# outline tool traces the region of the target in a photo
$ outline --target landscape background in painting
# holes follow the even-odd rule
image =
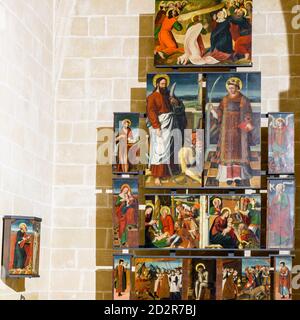
[[[202,103],[203,91],[202,87],[203,75],[200,73],[152,73],[147,75],[147,98],[151,95],[155,89],[153,84],[154,80],[161,76],[167,78],[170,82],[168,89],[171,95],[173,86],[176,85],[174,91],[174,97],[177,103],[171,101],[171,106],[174,111],[175,125],[176,129],[180,128],[179,135],[174,134],[172,139],[175,140],[174,146],[171,150],[171,155],[174,160],[168,168],[171,173],[171,177],[160,177],[163,181],[160,186],[156,185],[150,169],[150,158],[151,150],[154,150],[150,134],[148,153],[146,157],[149,161],[148,165],[145,170],[145,188],[162,188],[166,189],[173,188],[197,188],[202,187],[202,177],[204,157],[204,133],[202,127],[203,114],[202,107]],[[180,162],[182,158],[187,162],[188,157],[181,154],[192,153],[192,147],[195,151],[197,160],[194,164],[188,163],[184,167]],[[176,140],[178,136],[182,138],[182,145]],[[155,108],[151,109],[152,113],[156,114]],[[147,121],[149,128],[151,123]],[[181,168],[186,167],[185,171]]]
[[[148,257],[146,258],[135,258],[135,284],[134,289],[135,295],[135,299],[140,300],[169,300],[170,298],[169,283],[167,273],[168,270],[175,270],[177,267],[182,269],[183,265],[183,259],[161,258],[154,258]],[[160,269],[164,278],[159,289],[155,292],[155,281],[157,278],[157,268]]]

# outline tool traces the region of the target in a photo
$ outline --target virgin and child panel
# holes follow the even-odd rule
[[[250,66],[252,63],[252,0],[203,0],[167,1],[155,0],[155,7],[156,12],[155,21],[155,39],[154,60],[156,66],[210,66],[215,65],[220,66]]]
[[[133,248],[139,246],[139,231],[138,224],[139,220],[138,211],[138,179],[130,178],[127,179],[123,178],[118,179],[113,179],[113,243],[113,247],[118,248]]]
[[[291,179],[268,179],[268,201],[267,224],[267,248],[284,249],[293,249],[295,240],[294,229],[295,231],[295,181]]]
[[[113,171],[116,173],[125,173],[129,172],[131,173],[138,172],[139,158],[139,121],[140,113],[114,113],[114,131],[115,135],[114,154],[114,158]]]
[[[293,174],[294,172],[294,113],[269,113],[268,138],[268,170],[269,174]]]
[[[130,300],[131,281],[131,256],[129,255],[115,255],[113,258],[113,296],[114,300]]]
[[[182,259],[164,258],[135,258],[135,288],[134,286],[135,299],[140,300],[182,300],[182,295],[183,267],[183,263]]]
[[[186,300],[216,300],[216,259],[193,258],[191,259],[184,259],[184,272],[186,268],[188,273],[187,275],[188,279],[187,287],[188,285],[188,290],[184,290],[186,293]]]
[[[3,243],[2,263],[4,267],[2,271],[6,272],[5,276],[20,276],[39,277],[39,261],[40,243],[41,219],[37,218],[18,217],[18,218],[7,216],[3,218],[4,220]]]
[[[209,196],[209,204],[208,208],[209,218],[209,243],[208,247],[213,248],[238,249],[251,249],[260,248],[261,236],[261,195],[239,196],[219,195],[221,196]]]
[[[146,195],[145,198],[146,202],[145,213],[145,247],[156,248],[199,248],[200,238],[200,196],[182,196],[160,195]]]
[[[260,188],[261,184],[261,73],[213,73],[207,74],[206,117],[206,143],[204,173],[204,184],[206,187],[227,188]]]
[[[278,257],[274,257],[275,271],[274,288],[274,296],[275,300],[292,300],[292,283],[291,285],[292,279],[292,257],[290,256],[276,256]]]
[[[174,73],[170,74],[148,74],[147,79],[147,124],[150,139],[149,143],[148,162],[146,170],[146,179],[145,184],[146,188],[155,188],[159,187],[168,188],[197,188],[202,187],[202,178],[204,155],[204,137],[202,127],[202,74],[196,73]]]
[[[217,262],[217,275],[218,299],[223,300],[270,300],[271,289],[270,264],[270,258],[242,258],[240,259],[219,259]]]

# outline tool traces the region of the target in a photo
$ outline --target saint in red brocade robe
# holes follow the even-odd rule
[[[252,126],[252,111],[249,99],[240,93],[232,97],[228,95],[223,98],[218,109],[218,118],[220,129],[219,141],[217,151],[217,160],[219,164],[217,180],[224,182],[237,179],[242,180],[252,178],[252,171],[250,165],[250,140],[251,130],[247,129],[247,125]]]

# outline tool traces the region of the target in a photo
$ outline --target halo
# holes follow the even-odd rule
[[[167,5],[168,5],[169,8],[170,6],[171,5],[175,5],[175,2],[173,1],[168,1]]]
[[[284,192],[286,188],[286,187],[284,183],[280,183],[276,185],[275,189],[277,189],[278,186],[281,185]]]
[[[167,86],[171,85],[170,84],[170,77],[166,74],[157,74],[153,77],[153,81],[152,81],[154,89],[156,86],[156,82],[158,78],[165,78],[167,82]]]
[[[146,201],[145,206],[146,207],[152,207],[153,211],[154,211],[155,206],[153,206],[155,205],[149,202],[148,204]],[[145,207],[145,209],[146,209],[146,208]]]
[[[248,14],[247,10],[245,8],[241,8],[238,10],[242,10],[244,13],[245,18]]]
[[[122,192],[124,188],[129,188],[127,189],[131,190],[131,186],[130,188],[129,184],[123,184],[120,188],[121,193]]]
[[[198,271],[199,267],[201,267],[202,265],[203,269],[205,269],[205,265],[202,263],[198,263],[195,268],[196,271]]]
[[[169,12],[175,9],[173,8],[169,8],[166,13],[167,17],[169,16]]]
[[[195,20],[195,17],[199,16],[199,14],[194,14],[196,15],[193,15],[191,19],[193,23],[194,22],[195,22],[194,18]]]
[[[252,8],[253,6],[253,4],[251,0],[250,1],[246,1],[244,4],[245,8],[247,5],[247,4],[251,4]]]
[[[233,77],[229,78],[226,82],[226,89],[229,90],[228,87],[229,89],[229,83],[239,86],[239,90],[242,90],[243,86],[243,83],[240,78],[236,77]]]
[[[216,197],[217,198],[214,198],[212,202],[213,202],[213,205],[217,199],[218,200],[220,204],[221,202],[222,204],[222,200],[221,199]]]
[[[22,226],[26,226],[25,227],[27,230],[27,226],[26,223],[21,223],[19,224],[19,228],[20,230]]]
[[[161,1],[159,4],[159,8],[162,6],[166,6],[166,2],[165,1]]]
[[[123,119],[125,120],[122,120],[122,126],[124,122],[128,122],[128,123],[130,127],[132,123],[131,120],[127,119]]]
[[[224,212],[225,211],[229,211],[229,215],[233,214],[232,213],[231,209],[228,207],[224,207],[221,211],[221,216]]]
[[[279,122],[280,121],[284,122],[285,124],[286,122],[286,120],[281,117],[276,119],[275,118],[275,123]]]
[[[169,207],[167,206],[163,206],[162,208],[161,206],[160,213],[161,215],[164,209],[165,209],[169,212],[167,214],[169,215],[171,212]]]

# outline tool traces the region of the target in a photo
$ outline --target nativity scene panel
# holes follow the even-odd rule
[[[248,188],[259,189],[261,185],[261,73],[215,73],[207,74],[206,85],[206,119],[205,123],[206,133],[206,142],[204,172],[204,186],[211,188]]]
[[[182,196],[160,195],[146,195],[145,212],[145,247],[150,248],[163,248],[188,249],[199,248],[201,237],[200,233],[201,223],[201,211],[200,196]]]
[[[223,195],[221,196],[210,196],[208,211],[209,215],[208,248],[225,249],[238,249],[242,250],[247,249],[256,249],[260,248],[261,242],[261,195],[241,196],[235,196]]]
[[[167,1],[155,0],[155,11],[156,9],[154,35],[155,39],[154,60],[155,66],[178,66],[182,67],[199,66],[252,66],[252,0],[199,0]]]
[[[172,73],[167,74],[148,74],[147,79],[147,127],[149,131],[149,145],[147,157],[148,163],[146,169],[145,188],[197,188],[202,187],[202,179],[204,156],[204,133],[202,127],[202,121],[203,117],[202,108],[202,82],[203,78],[202,74],[196,73]]]

